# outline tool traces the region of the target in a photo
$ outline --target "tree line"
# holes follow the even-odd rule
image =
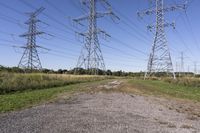
[[[41,70],[36,70],[22,69],[18,67],[10,67],[0,66],[0,72],[4,72],[19,73],[41,73],[58,74],[70,74],[87,75],[91,75],[93,74],[93,70],[88,70],[81,68],[75,68],[70,70],[64,69],[52,70],[54,69],[47,69],[45,68]],[[144,72],[126,72],[121,70],[117,71],[113,71],[109,70],[104,71],[99,69],[100,70],[96,70],[98,71],[98,75],[102,75],[117,76],[143,76],[144,74]]]
[[[45,68],[41,70],[36,70],[22,69],[18,67],[10,67],[0,66],[0,72],[4,72],[19,73],[39,73],[56,74],[69,74],[86,75],[94,75],[94,70],[90,69],[89,70],[81,68],[75,68],[70,70],[64,69],[52,70],[54,69],[47,69]],[[117,76],[123,76],[140,77],[144,77],[145,72],[126,72],[121,70],[117,71],[105,70],[107,71],[105,71],[98,69],[98,74],[96,75],[100,75]],[[186,76],[193,77],[191,76],[200,77],[200,75],[193,75],[195,74],[191,72],[185,73],[176,72],[176,77],[184,77]],[[156,73],[155,77],[166,77],[168,76],[167,73],[161,72],[160,73]]]

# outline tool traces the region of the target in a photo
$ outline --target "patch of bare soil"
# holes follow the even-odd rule
[[[98,91],[95,93],[87,93],[75,94],[73,97],[61,98],[55,102],[16,112],[5,114],[0,115],[0,132],[3,133],[69,133],[196,133],[200,132],[200,118],[196,115],[190,115],[190,110],[189,112],[185,111],[185,108],[191,107],[191,110],[198,110],[199,103],[188,103],[190,102],[181,103],[181,101],[176,101],[148,96],[144,96],[131,94],[131,95],[123,93],[118,92],[108,93],[104,93],[104,91]],[[120,87],[123,82],[119,81],[114,81],[107,84],[97,86],[96,89],[111,89]],[[177,111],[178,108],[181,111]]]

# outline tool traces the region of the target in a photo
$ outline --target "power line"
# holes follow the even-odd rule
[[[124,46],[125,46],[130,49],[139,53],[144,54],[142,55],[146,55],[148,54],[140,50],[133,47],[132,47],[126,43],[116,38],[112,37],[110,38],[112,39],[116,42],[118,42],[118,43],[123,45]]]
[[[118,41],[119,42],[120,42],[129,48],[131,48],[133,50],[144,54],[145,53],[141,51],[136,49],[129,46],[125,43],[124,43],[121,41],[117,39]],[[22,1],[23,3],[32,8],[36,8],[23,0]],[[66,25],[63,25],[61,22],[60,25],[64,26]],[[55,19],[53,19],[54,20],[55,22]],[[115,38],[114,40],[116,40]],[[43,14],[44,14],[44,13],[43,12]],[[47,15],[46,14],[46,16],[47,16]],[[57,21],[58,20],[56,20],[56,21]],[[74,31],[74,30],[73,29],[73,31]]]
[[[76,59],[77,55],[74,55],[67,53],[67,55],[66,57],[66,53],[63,51],[52,49],[47,48],[50,49],[47,51],[49,52],[45,54],[49,55],[54,56],[62,58],[67,59],[70,57],[70,59],[74,59],[72,60]],[[121,60],[119,61],[121,62],[117,61],[118,63],[116,64],[120,65],[118,64],[121,63],[122,66],[122,64],[124,65],[132,67],[136,67],[133,65],[126,64],[127,62],[132,63],[133,63],[133,60],[135,63],[135,60],[132,59],[133,55],[131,58],[126,58],[126,61],[125,58],[121,58],[121,59],[118,57],[116,58]],[[16,47],[10,44],[7,44],[3,43],[2,45],[0,42],[0,46],[6,47],[10,47],[14,48]],[[109,56],[107,57],[106,55],[106,61],[107,59],[110,63],[114,64],[116,60],[112,60],[114,59],[109,57]],[[12,43],[12,42],[16,42],[14,41],[8,41]],[[140,60],[141,62],[141,59],[137,59]],[[0,40],[1,42],[1,38]],[[120,57],[122,57],[121,55]],[[141,65],[140,67],[142,67]]]
[[[129,34],[130,37],[134,37],[138,40],[145,43],[142,43],[149,46],[148,41],[149,40],[146,40],[143,36],[143,38],[138,36],[137,34],[133,34],[133,33],[124,28],[119,25],[118,24],[118,28],[121,29],[121,30],[126,32],[128,36]],[[108,22],[112,23],[109,21],[108,21]],[[106,18],[106,20],[107,20],[107,19]]]
[[[188,50],[192,56],[194,56],[193,52],[191,50],[187,45],[180,33],[180,32],[177,31],[179,30],[175,30],[176,33],[174,34],[177,35],[177,36],[180,40],[182,43],[184,47],[185,45],[186,50]]]
[[[56,11],[64,16],[66,15],[61,9],[55,6],[56,5],[52,3],[48,0],[44,0],[47,4],[54,8]]]
[[[134,55],[127,53],[127,52],[120,49],[109,46],[105,44],[101,43],[102,46],[112,49],[121,53],[124,55],[126,55],[132,58],[134,57],[138,59],[138,57],[137,57]],[[139,60],[140,60],[141,59],[139,59]]]
[[[0,19],[7,22],[18,25],[18,26],[22,26],[20,24],[20,21],[8,16],[1,14],[0,15]]]
[[[12,17],[9,17],[9,19],[11,19],[13,21],[5,20],[5,19],[2,20],[9,21],[9,22],[19,25],[18,21],[19,22],[20,21]],[[51,26],[52,27],[55,29],[60,31],[67,32],[66,30],[64,30],[63,29],[55,26]],[[68,39],[68,40],[65,40],[66,38],[63,39],[62,37],[60,37],[61,35],[59,35],[59,37],[56,37],[61,40],[64,40],[64,41],[70,42],[70,41],[72,42],[71,40]],[[18,10],[13,10],[14,8],[12,8],[8,6],[7,7],[9,7],[9,9],[12,9],[13,11],[18,11],[19,14],[19,11]],[[5,17],[8,17],[8,16],[6,16],[4,15]],[[54,35],[55,38],[55,35]],[[1,18],[0,18],[1,19]],[[50,26],[50,25],[49,25]],[[69,32],[68,33],[69,33]],[[74,42],[73,43],[74,43]]]
[[[147,44],[146,43],[145,41],[149,42],[148,41],[150,40],[146,38],[147,37],[141,34],[140,33],[138,30],[135,29],[137,28],[134,28],[129,24],[125,21],[123,20],[121,20],[126,26],[133,29],[134,31],[137,31],[137,34],[132,34],[134,33],[130,32],[124,28],[118,25],[118,28],[122,30],[123,31],[127,32],[129,34],[126,34],[132,37],[133,36],[137,39],[141,41],[145,42],[144,44],[149,45]],[[138,37],[138,33],[139,35],[142,37]],[[112,23],[107,19],[105,19],[109,21],[108,22]],[[78,7],[75,8],[80,9]]]
[[[75,30],[73,28],[69,27],[63,23],[59,21],[55,18],[45,13],[42,13],[43,15],[51,20],[64,27],[69,30],[68,32],[71,33],[75,32]],[[27,6],[33,9],[36,9],[36,7],[35,7],[31,4],[27,2],[24,0],[18,0]],[[71,32],[69,31],[73,31],[74,32]]]
[[[132,54],[127,53],[127,52],[117,48],[109,46],[103,43],[100,44],[105,47],[119,52],[123,54],[124,55],[126,55],[131,58],[129,59],[132,59],[134,57],[138,59],[139,61],[140,59],[139,58]],[[53,47],[57,49],[60,48],[61,50],[66,49],[70,49],[66,47],[57,46]],[[49,49],[47,46],[47,48],[51,51],[55,51],[53,52],[57,51],[58,53],[61,52],[59,53],[64,53],[64,51],[56,50]],[[8,42],[16,42],[16,41],[16,40],[14,41],[6,40]],[[39,41],[38,40],[39,43],[44,44],[46,43]],[[63,38],[64,39],[60,39],[67,42],[69,42]],[[24,42],[18,41],[17,42],[19,43],[23,43]],[[6,31],[6,34],[11,35],[11,33],[7,33]],[[15,35],[17,36],[18,35],[14,34]],[[5,40],[5,39],[3,40],[4,42]],[[4,31],[3,33],[5,33]],[[70,50],[69,52],[71,52]],[[144,60],[143,58],[142,60]],[[0,39],[1,40],[3,39]]]
[[[141,29],[142,28],[138,29],[138,25],[134,23],[131,19],[115,8],[112,8],[123,18],[124,18],[124,20],[122,19],[122,22],[126,25],[132,29],[134,30],[132,31],[137,31],[137,35],[138,34],[144,38],[148,40],[149,40],[145,35],[147,34],[143,34],[140,32],[147,33]],[[125,19],[126,21],[124,21]]]
[[[9,6],[4,3],[0,2],[0,6],[1,6],[5,8],[9,9],[19,14],[24,15],[24,13],[20,11],[16,10],[16,9]]]
[[[189,18],[186,12],[185,13],[186,19],[188,23],[190,28],[191,34],[198,49],[200,50],[200,46],[194,34],[192,26]]]
[[[13,47],[13,45],[2,43],[0,43],[1,46],[6,47]]]

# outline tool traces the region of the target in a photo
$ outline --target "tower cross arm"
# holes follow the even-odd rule
[[[98,0],[103,3],[101,4],[104,4],[109,7],[111,7],[110,3],[106,0]]]
[[[20,37],[24,37],[33,36],[43,34],[46,32],[34,32],[32,33],[27,33],[20,35]]]
[[[41,22],[43,21],[39,20],[30,19],[26,22],[24,23],[28,25],[31,23],[36,23]]]
[[[77,18],[73,19],[73,21],[79,23],[81,21],[83,21],[89,19],[89,15],[85,16],[84,16]]]
[[[106,5],[107,6],[111,7],[111,4],[106,0],[97,0],[98,2],[102,2],[101,3]],[[88,5],[90,2],[90,0],[81,0],[81,3],[84,5]]]
[[[96,17],[99,18],[106,16],[109,16],[110,14],[110,16],[115,18],[119,20],[121,19],[111,10],[110,10],[106,12],[98,12],[96,13]]]
[[[48,50],[46,51],[50,51],[52,50],[47,48],[37,45],[35,46],[41,49]]]
[[[109,12],[98,12],[96,13],[96,17],[99,18],[109,15],[111,15],[111,11],[107,11]]]
[[[148,9],[143,11],[137,12],[137,15],[142,18],[146,15],[151,15],[157,12],[155,11],[157,10],[152,9]]]
[[[110,35],[105,31],[101,29],[99,29],[95,32],[97,32],[97,34],[99,34],[103,35],[104,38],[109,37],[111,37],[111,35]]]
[[[25,13],[28,15],[32,16],[36,16],[40,14],[41,12],[45,10],[45,9],[46,8],[42,7],[38,9],[34,12],[30,13]]]
[[[80,25],[84,26],[81,22],[81,21],[88,20],[89,19],[89,15],[87,16],[85,16],[73,19],[74,22]]]
[[[44,49],[50,51],[50,49],[37,45],[35,45],[33,46],[39,48]],[[27,46],[13,46],[17,48],[27,49]],[[29,48],[29,45],[28,46]]]
[[[100,18],[105,16],[109,16],[110,14],[110,16],[115,18],[119,20],[121,19],[115,14],[115,13],[110,10],[106,12],[97,12],[95,16],[97,17],[95,18]],[[90,18],[89,14],[88,16],[84,16],[77,18],[73,19],[73,21],[79,24],[81,24],[81,21],[88,20]]]
[[[170,27],[171,26],[174,30],[175,28],[175,22],[170,23],[166,22],[162,25],[165,27]],[[156,28],[156,26],[154,25],[148,25],[147,28],[148,30],[153,31],[151,30]]]
[[[81,32],[76,32],[77,35],[84,36],[86,37],[88,34],[88,32],[83,32],[85,33]]]
[[[162,9],[163,8],[158,9],[158,10],[162,10],[164,12],[174,11],[179,10],[186,10],[187,6],[187,4],[181,4],[177,5],[173,5],[167,6]],[[157,9],[149,9],[139,12],[137,12],[137,15],[142,18],[147,15],[149,15],[156,14],[157,10]]]
[[[40,8],[33,13],[34,16],[36,16],[40,14],[41,12],[45,10],[45,9],[46,8],[42,7]]]
[[[105,33],[107,32],[98,28],[96,31],[93,32],[96,34],[103,34],[105,36],[112,37],[107,33]],[[86,37],[91,33],[87,32],[76,32],[76,34],[82,36]]]
[[[187,6],[186,4],[178,4],[180,5],[175,5],[169,6],[163,9],[165,12],[173,11],[178,10],[186,10]]]

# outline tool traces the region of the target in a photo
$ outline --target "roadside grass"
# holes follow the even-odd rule
[[[140,93],[152,95],[157,96],[161,96],[177,98],[186,99],[192,100],[200,102],[200,87],[196,87],[186,86],[178,84],[174,84],[168,83],[164,81],[152,80],[129,80],[128,82],[132,89],[134,90],[131,90]]]
[[[93,92],[99,91],[112,92],[116,92],[129,93],[127,94],[133,93],[147,95],[151,95],[161,97],[171,98],[186,99],[200,102],[200,87],[195,87],[187,86],[179,84],[170,83],[160,80],[149,80],[127,79],[122,79],[118,78],[123,82],[121,86],[117,88],[112,88],[107,90],[105,89],[100,90],[98,89],[94,89],[99,85],[101,85],[111,81],[113,81],[113,79],[105,79],[88,81],[84,81],[84,83],[80,83],[80,82],[73,84],[61,87],[52,87],[48,88],[31,90],[27,90],[20,92],[20,91],[13,93],[11,93],[0,95],[0,113],[2,113],[17,110],[26,108],[34,106],[38,104],[45,103],[45,102],[57,99],[57,97],[64,94],[68,94],[70,95],[77,92]]]
[[[174,80],[171,78],[164,78],[163,81],[174,84],[177,84],[185,86],[196,87],[200,87],[200,78],[196,77],[179,77],[175,80]]]
[[[4,113],[6,112],[13,111],[30,107],[35,106],[35,105],[56,99],[58,96],[59,95],[65,93],[72,94],[76,92],[88,91],[87,90],[88,86],[93,86],[110,81],[111,79],[110,80],[106,80],[96,81],[84,83],[77,83],[77,84],[60,87],[49,88],[47,89],[33,90],[29,90],[22,92],[18,92],[11,94],[0,95],[0,113]]]
[[[35,90],[49,88],[64,86],[74,84],[80,83],[87,82],[102,80],[112,78],[114,77],[105,76],[101,76],[85,75],[76,75],[58,74],[51,74],[33,73],[25,74],[13,73],[1,72],[0,75],[0,94],[6,94],[11,93],[22,92],[28,90]]]

